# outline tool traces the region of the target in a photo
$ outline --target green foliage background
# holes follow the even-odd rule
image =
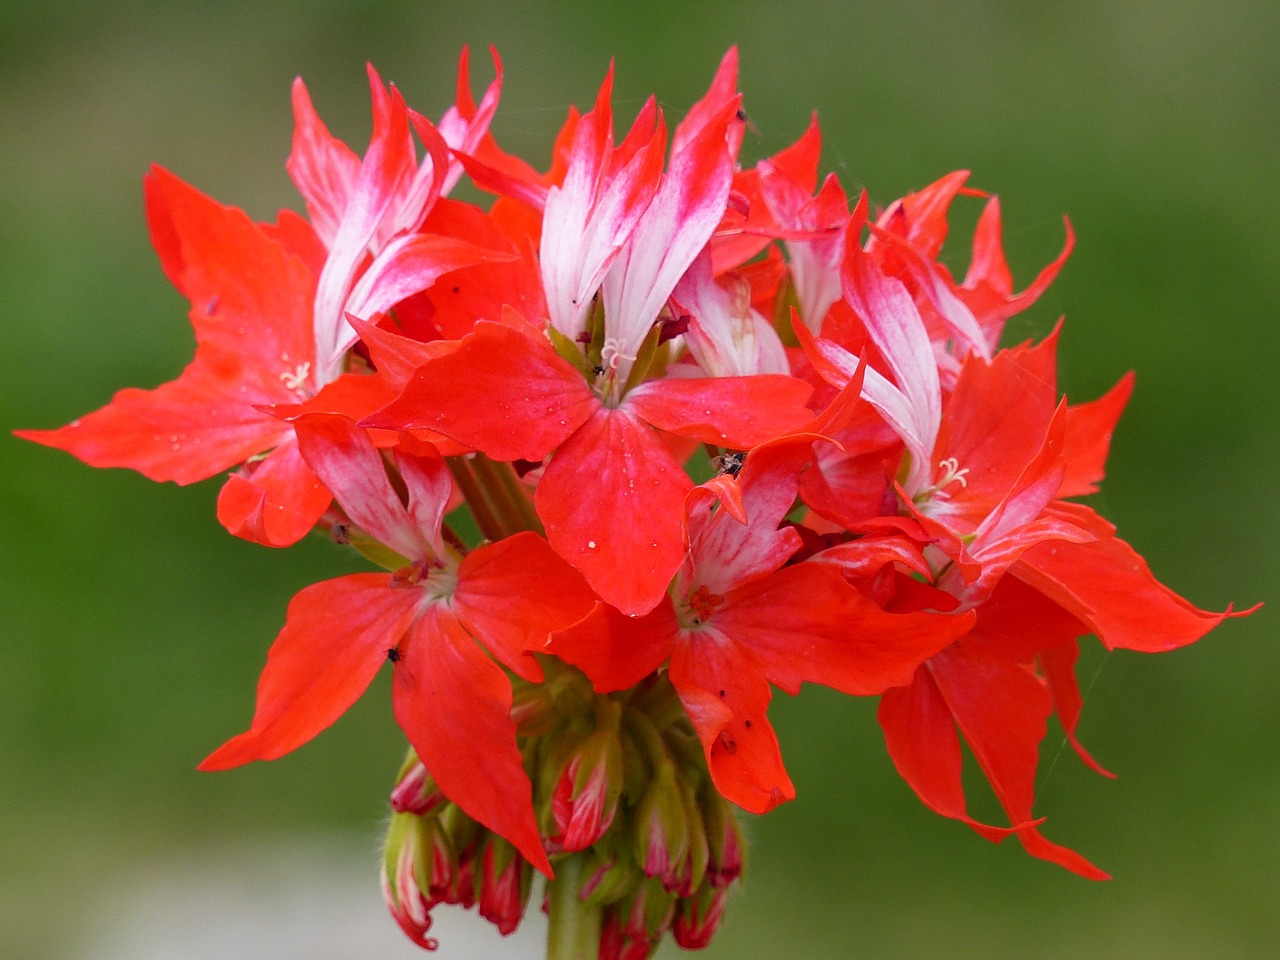
[[[382,685],[319,741],[280,762],[213,776],[194,773],[195,762],[248,720],[256,676],[291,594],[307,583],[354,568],[334,546],[309,542],[284,555],[231,540],[212,517],[217,483],[163,489],[125,471],[100,472],[8,436],[11,428],[55,426],[104,403],[123,385],[151,386],[175,376],[191,353],[184,304],[158,270],[144,227],[139,180],[152,161],[262,219],[298,201],[283,169],[291,131],[289,82],[301,73],[331,128],[361,150],[368,133],[366,58],[429,116],[449,105],[458,48],[496,43],[508,70],[496,132],[503,144],[542,163],[568,103],[589,104],[611,56],[618,64],[615,104],[624,117],[652,90],[673,117],[699,95],[728,44],[741,44],[750,162],[794,140],[817,108],[824,126],[826,167],[883,202],[961,166],[1003,199],[1011,260],[1020,286],[1060,247],[1065,212],[1080,242],[1060,281],[1011,334],[1039,338],[1065,313],[1061,380],[1073,401],[1093,398],[1133,367],[1138,390],[1118,432],[1100,506],[1168,584],[1206,608],[1277,598],[1277,382],[1280,250],[1280,7],[1268,0],[1030,4],[1018,0],[876,3],[521,4],[371,0],[47,3],[11,0],[0,6],[0,465],[0,851],[0,956],[54,958],[92,943],[105,896],[138,864],[177,858],[196,877],[210,852],[229,844],[337,831],[375,838],[402,747]],[[874,706],[811,689],[774,712],[800,799],[755,824],[752,872],[708,958],[1181,958],[1262,956],[1280,940],[1280,696],[1271,608],[1182,652],[1158,657],[1089,653],[1083,739],[1121,779],[1094,777],[1049,735],[1039,805],[1049,836],[1078,848],[1117,877],[1097,885],[983,840],[925,810],[894,774],[874,723]],[[952,263],[966,262],[959,225]]]

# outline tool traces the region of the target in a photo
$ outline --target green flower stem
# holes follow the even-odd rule
[[[542,533],[542,527],[526,492],[510,464],[495,462],[482,455],[477,454],[470,463],[476,479],[484,488],[509,534],[526,530]]]
[[[474,474],[471,463],[464,457],[448,457],[446,462],[482,534],[487,540],[496,541],[505,536],[506,532],[483,487]]]
[[[579,853],[569,856],[555,864],[556,878],[550,882],[549,897],[549,923],[547,949],[547,960],[598,960],[602,920],[602,907],[586,905],[579,896],[586,859],[585,854]]]

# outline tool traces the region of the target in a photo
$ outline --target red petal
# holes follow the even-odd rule
[[[1024,469],[1042,449],[1051,419],[1059,402],[1055,385],[1056,332],[1036,346],[1021,346],[999,352],[989,365],[975,357],[964,364],[944,418],[936,447],[938,459],[955,458],[961,468],[967,469],[964,490],[952,502],[965,507],[971,523],[976,525],[993,505],[1004,499]]]
[[[224,378],[226,406],[296,402],[297,396],[280,378],[314,359],[311,311],[315,281],[302,261],[241,210],[219,204],[161,168],[153,167],[145,182],[148,221],[166,273],[191,304],[190,317],[198,344],[217,348],[221,365],[217,372]],[[238,369],[231,367],[231,356],[238,360]]]
[[[756,376],[685,379],[668,378],[646,382],[628,393],[625,402],[642,418],[658,428],[707,443],[744,450],[801,428],[814,418],[805,405],[813,391],[808,384],[789,376],[765,374]]]
[[[942,695],[1006,813],[1017,826],[1031,821],[1038,747],[1045,733],[1045,721],[1052,703],[1044,684],[1024,667],[958,645],[934,658],[928,666]],[[1108,879],[1107,875],[1077,853],[1046,840],[1033,825],[1018,831],[1019,840],[1032,855],[1058,864],[1089,879]]]
[[[1058,496],[1073,497],[1095,493],[1104,474],[1104,468],[1114,430],[1133,390],[1134,376],[1129,372],[1108,393],[1096,400],[1068,408],[1066,444],[1064,454],[1068,471]]]
[[[68,452],[93,467],[127,467],[157,482],[172,481],[183,485],[206,479],[275,446],[289,436],[289,426],[251,405],[230,400],[241,369],[239,358],[212,348],[202,348],[180,378],[150,391],[130,388],[119,391],[108,405],[57,430],[15,430],[17,436]]]
[[[953,718],[929,670],[921,667],[910,685],[886,691],[880,699],[878,719],[884,733],[888,751],[897,771],[924,803],[938,814],[964,822],[987,839],[997,842],[1013,831],[982,824],[968,816],[962,783],[962,757],[960,741]]]
[[[485,546],[468,554],[459,568],[457,588],[452,600],[452,609],[463,624],[500,662],[527,680],[540,681],[543,673],[531,653],[544,651],[550,633],[580,621],[599,603],[580,575],[552,551],[544,539],[526,531]]]
[[[545,469],[534,500],[553,550],[580,571],[601,598],[628,614],[642,614],[652,609],[661,599],[685,555],[682,521],[684,496],[693,483],[669,455],[651,429],[626,410],[601,407],[559,450]]]
[[[443,792],[468,815],[511,841],[534,866],[550,877],[552,871],[540,839],[532,805],[532,788],[515,741],[516,727],[510,716],[512,694],[509,680],[499,666],[487,658],[453,615],[442,604],[431,604],[410,629],[405,651],[394,672],[393,697],[396,718],[417,754]]]
[[[1198,609],[1155,579],[1142,557],[1127,542],[1115,537],[1078,544],[1059,542],[1042,544],[1023,554],[1013,573],[1082,621],[1109,649],[1124,648],[1147,652],[1162,652],[1191,644],[1231,615],[1230,611],[1220,614]]]
[[[178,379],[151,391],[122,389],[109,405],[57,431],[19,431],[18,436],[69,452],[95,467],[130,467],[155,480],[186,484],[210,477],[278,444],[290,431],[257,407],[297,402],[298,397],[281,378],[295,376],[312,357],[310,318],[311,276],[303,262],[238,209],[222,206],[158,167],[146,179],[147,212],[155,245],[166,273],[192,304],[190,316],[197,340],[196,355]]]
[[[784,768],[777,739],[766,714],[771,695],[769,685],[752,662],[735,644],[711,630],[682,634],[671,657],[670,677],[701,740],[712,778],[722,795],[751,813],[763,813],[795,796],[795,789]]]
[[[309,532],[330,504],[331,495],[301,457],[295,438],[290,437],[280,443],[265,460],[248,465],[229,477],[219,494],[217,512],[219,522],[233,535],[268,546],[283,547],[295,543]]]
[[[823,564],[799,563],[732,591],[712,619],[713,625],[745,649],[750,649],[769,682],[795,695],[803,682],[817,682],[853,695],[871,695],[909,683],[918,665],[972,629],[973,616],[926,613],[888,614],[849,585],[836,567]]]
[[[361,425],[394,429],[431,429],[499,460],[542,460],[586,421],[601,404],[575,369],[558,356],[544,337],[490,321],[481,321],[453,352],[421,366],[399,399],[363,421]]]
[[[304,744],[338,719],[362,694],[386,658],[387,650],[397,644],[407,627],[420,594],[412,590],[389,590],[390,577],[385,574],[359,574],[323,582],[305,588],[290,602],[285,625],[269,652],[267,664],[260,678],[254,719],[249,730],[220,747],[200,764],[200,770],[224,770],[256,759],[273,760]]]
[[[583,671],[592,681],[597,692],[606,693],[630,688],[661,666],[669,658],[678,627],[670,602],[665,600],[644,616],[628,617],[606,603],[598,603],[588,616],[577,623],[553,634],[546,645],[546,650]]]

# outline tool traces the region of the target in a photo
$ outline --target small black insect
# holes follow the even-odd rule
[[[392,647],[387,649],[386,654],[387,660],[394,664],[400,662],[402,655],[397,647]]]
[[[741,469],[745,458],[745,453],[737,452],[715,457],[712,461],[717,470],[717,475],[727,475],[736,477]]]

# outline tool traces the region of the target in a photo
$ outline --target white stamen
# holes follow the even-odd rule
[[[967,481],[966,477],[970,468],[960,468],[958,458],[951,457],[940,461],[939,468],[944,472],[934,489],[940,490],[952,482],[959,482],[962,488],[967,488]]]
[[[286,388],[293,391],[300,391],[304,386],[310,372],[310,361],[297,365],[293,371],[287,371],[280,374],[279,378]]]
[[[622,360],[635,361],[637,356],[623,353],[627,341],[616,338],[608,337],[604,342],[601,352],[601,364],[611,371],[616,371]]]

